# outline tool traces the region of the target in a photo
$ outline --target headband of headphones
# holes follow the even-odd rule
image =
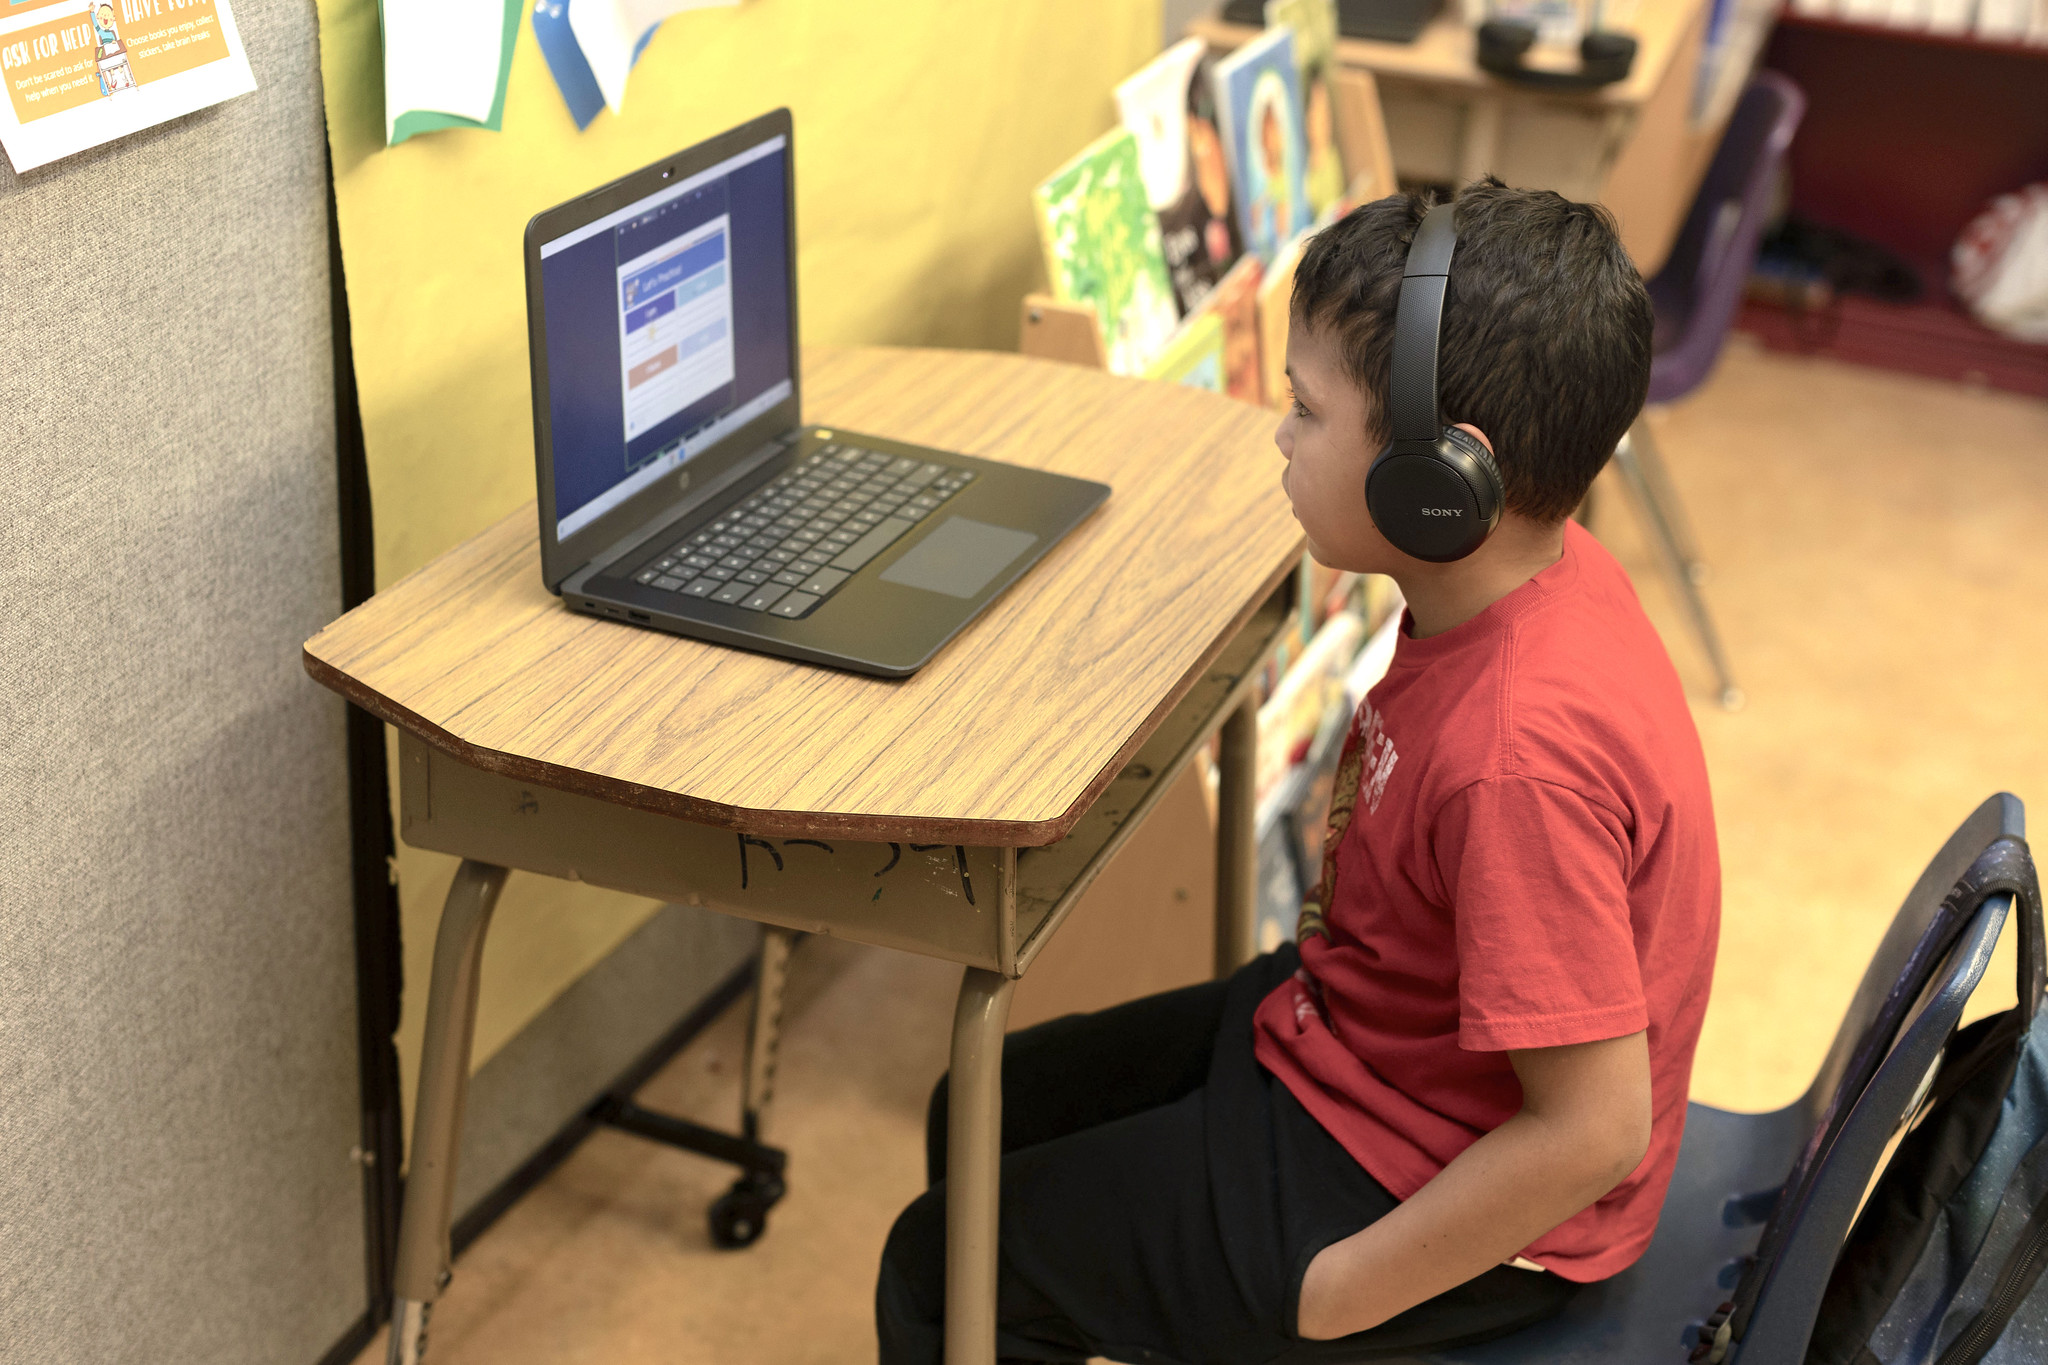
[[[1391,437],[1395,449],[1414,441],[1434,446],[1443,428],[1438,399],[1438,363],[1442,314],[1450,264],[1458,241],[1451,203],[1431,207],[1419,224],[1407,255],[1400,289],[1392,348],[1389,396]]]
[[[1440,564],[1460,559],[1478,550],[1497,525],[1505,499],[1498,468],[1484,442],[1465,430],[1442,426],[1438,387],[1440,331],[1450,265],[1457,241],[1451,205],[1431,208],[1418,225],[1404,267],[1394,326],[1388,394],[1390,441],[1368,470],[1365,501],[1375,525],[1390,545],[1411,557]]]

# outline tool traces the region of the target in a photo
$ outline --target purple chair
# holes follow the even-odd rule
[[[1919,1107],[1924,1084],[1988,966],[2008,916],[2020,920],[2019,985],[2031,990],[2040,932],[2014,894],[1982,890],[2005,845],[2025,840],[2024,810],[2017,798],[2001,792],[1982,803],[1947,840],[1907,895],[1863,975],[1831,1047],[1805,1095],[1776,1111],[1740,1114],[1692,1101],[1673,1178],[1651,1244],[1639,1261],[1607,1280],[1583,1288],[1556,1317],[1488,1342],[1414,1354],[1362,1350],[1352,1339],[1300,1344],[1273,1365],[1640,1365],[1803,1365],[1834,1262],[1892,1138]]]
[[[1670,403],[1689,394],[1708,377],[1721,351],[1755,258],[1781,165],[1806,105],[1802,92],[1781,74],[1757,72],[1741,95],[1688,216],[1662,269],[1648,284],[1655,316],[1648,404]],[[1716,675],[1721,703],[1731,711],[1743,702],[1698,587],[1707,573],[1647,422],[1639,417],[1615,452],[1614,461],[1645,522],[1662,563],[1688,613]]]

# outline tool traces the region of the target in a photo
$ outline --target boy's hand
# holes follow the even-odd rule
[[[1511,1259],[1536,1239],[1601,1198],[1635,1170],[1647,1152],[1651,1131],[1651,1077],[1645,1032],[1612,1040],[1508,1053],[1525,1095],[1521,1111],[1468,1148],[1418,1192],[1386,1217],[1318,1253],[1306,1270],[1297,1310],[1297,1329],[1302,1337],[1319,1341],[1362,1331]]]

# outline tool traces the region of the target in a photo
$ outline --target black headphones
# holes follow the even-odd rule
[[[1491,73],[1521,83],[1554,89],[1583,90],[1596,88],[1622,80],[1629,74],[1639,45],[1634,37],[1618,31],[1597,29],[1586,32],[1580,42],[1580,71],[1560,72],[1525,66],[1523,58],[1538,38],[1537,26],[1524,19],[1502,19],[1488,21],[1479,27],[1476,46],[1477,65]]]
[[[1451,204],[1431,208],[1418,227],[1406,259],[1394,323],[1389,390],[1390,442],[1369,467],[1365,497],[1374,525],[1392,546],[1413,558],[1439,563],[1456,561],[1478,550],[1498,523],[1504,499],[1499,469],[1487,447],[1469,432],[1442,424],[1438,401],[1437,371],[1442,313],[1450,264],[1457,240]]]

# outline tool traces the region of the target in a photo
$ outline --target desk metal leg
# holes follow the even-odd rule
[[[1215,948],[1216,977],[1226,977],[1256,954],[1257,854],[1255,822],[1255,786],[1258,707],[1248,694],[1223,723],[1220,735]]]
[[[945,1365],[994,1365],[1000,1163],[1002,1045],[1015,981],[995,972],[968,967],[963,976],[954,1023],[949,1091],[945,1316]]]
[[[756,970],[755,990],[747,1035],[742,1097],[742,1134],[750,1141],[765,1141],[769,1109],[772,1102],[783,1001],[789,962],[798,934],[791,930],[765,925]]]
[[[748,1025],[742,1079],[741,1134],[745,1144],[759,1154],[729,1190],[714,1203],[709,1213],[713,1243],[727,1250],[751,1245],[765,1230],[766,1215],[787,1191],[782,1171],[783,1153],[765,1145],[765,1133],[773,1093],[781,1017],[788,965],[798,934],[788,929],[765,925],[755,970],[755,990]]]
[[[506,868],[464,859],[448,893],[436,941],[394,1282],[394,1303],[388,1360],[391,1365],[417,1365],[425,1351],[428,1314],[450,1276],[450,1230],[456,1161],[467,1089],[483,944],[488,923],[507,876]]]

